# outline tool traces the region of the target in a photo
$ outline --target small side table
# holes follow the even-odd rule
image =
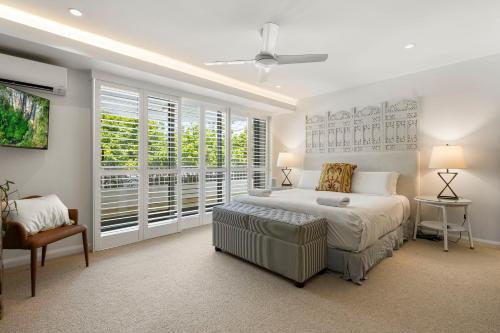
[[[416,221],[415,222],[413,239],[416,240],[418,226],[422,226],[434,230],[443,232],[444,242],[444,251],[448,252],[448,232],[467,232],[468,234],[470,249],[474,248],[472,236],[470,217],[470,206],[473,202],[471,200],[460,198],[458,200],[440,199],[434,196],[419,196],[414,199],[417,203]],[[442,209],[442,221],[421,221],[421,206],[423,205],[434,207]],[[456,224],[448,222],[447,208],[464,208],[465,225]]]

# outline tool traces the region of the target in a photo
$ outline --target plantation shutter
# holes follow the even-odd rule
[[[197,106],[183,105],[181,115],[181,150],[182,179],[181,177],[182,187],[181,193],[182,199],[182,216],[185,217],[199,214],[200,207],[200,172],[199,168],[200,150],[200,108]]]
[[[99,207],[100,228],[103,233],[139,226],[139,221],[139,96],[138,92],[101,85],[99,91],[99,144],[100,148]]]
[[[263,188],[268,187],[269,171],[268,119],[233,114],[229,107],[214,105],[191,99],[175,97],[160,93],[161,87],[154,92],[140,87],[139,83],[129,86],[109,82],[94,76],[94,166],[94,236],[96,250],[132,243],[144,239],[161,236],[206,223],[210,223],[214,207],[225,203],[234,196],[246,193],[250,187]]]
[[[267,127],[268,123],[267,120],[263,119],[253,118],[252,121],[252,159],[251,163],[252,175],[252,188],[266,188],[268,185],[268,143]]]
[[[147,102],[148,122],[148,153],[147,157],[148,165],[148,182],[147,199],[148,203],[147,212],[148,223],[157,223],[170,221],[174,222],[177,217],[177,145],[177,139],[178,101],[172,98],[148,96]]]
[[[231,174],[231,181],[230,185],[231,189],[231,198],[237,195],[248,193],[248,121],[247,117],[232,115],[230,127],[231,133],[231,166],[230,170]]]
[[[205,132],[205,212],[211,212],[214,206],[225,203],[226,199],[226,113],[218,110],[214,111],[209,109],[204,113],[205,123],[204,128]]]

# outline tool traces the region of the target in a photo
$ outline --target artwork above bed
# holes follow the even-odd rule
[[[378,105],[370,105],[348,109],[327,112],[323,114],[306,115],[306,153],[336,153],[359,152],[396,151],[410,151],[418,149],[418,117],[419,105],[417,99],[407,98],[402,100],[383,102]]]

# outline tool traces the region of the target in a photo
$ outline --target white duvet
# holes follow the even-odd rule
[[[410,202],[405,196],[397,195],[374,195],[354,193],[342,193],[322,191],[317,191],[310,189],[292,189],[273,192],[270,197],[257,197],[246,195],[237,196],[233,200],[245,203],[318,215],[326,218],[328,225],[327,246],[350,251],[362,251],[382,236],[393,230],[409,217],[410,211]],[[316,203],[317,197],[350,197],[350,204],[346,207],[339,207],[323,206]]]

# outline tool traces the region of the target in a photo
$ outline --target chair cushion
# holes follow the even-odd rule
[[[28,236],[26,243],[29,248],[38,248],[57,241],[76,234],[81,233],[86,230],[86,226],[82,225],[67,225],[61,227],[41,232],[32,236]]]
[[[321,237],[325,237],[327,232],[327,227],[325,219],[314,215],[278,209],[268,209],[253,212],[250,216],[248,228],[253,231],[279,239],[288,242],[301,245]]]

